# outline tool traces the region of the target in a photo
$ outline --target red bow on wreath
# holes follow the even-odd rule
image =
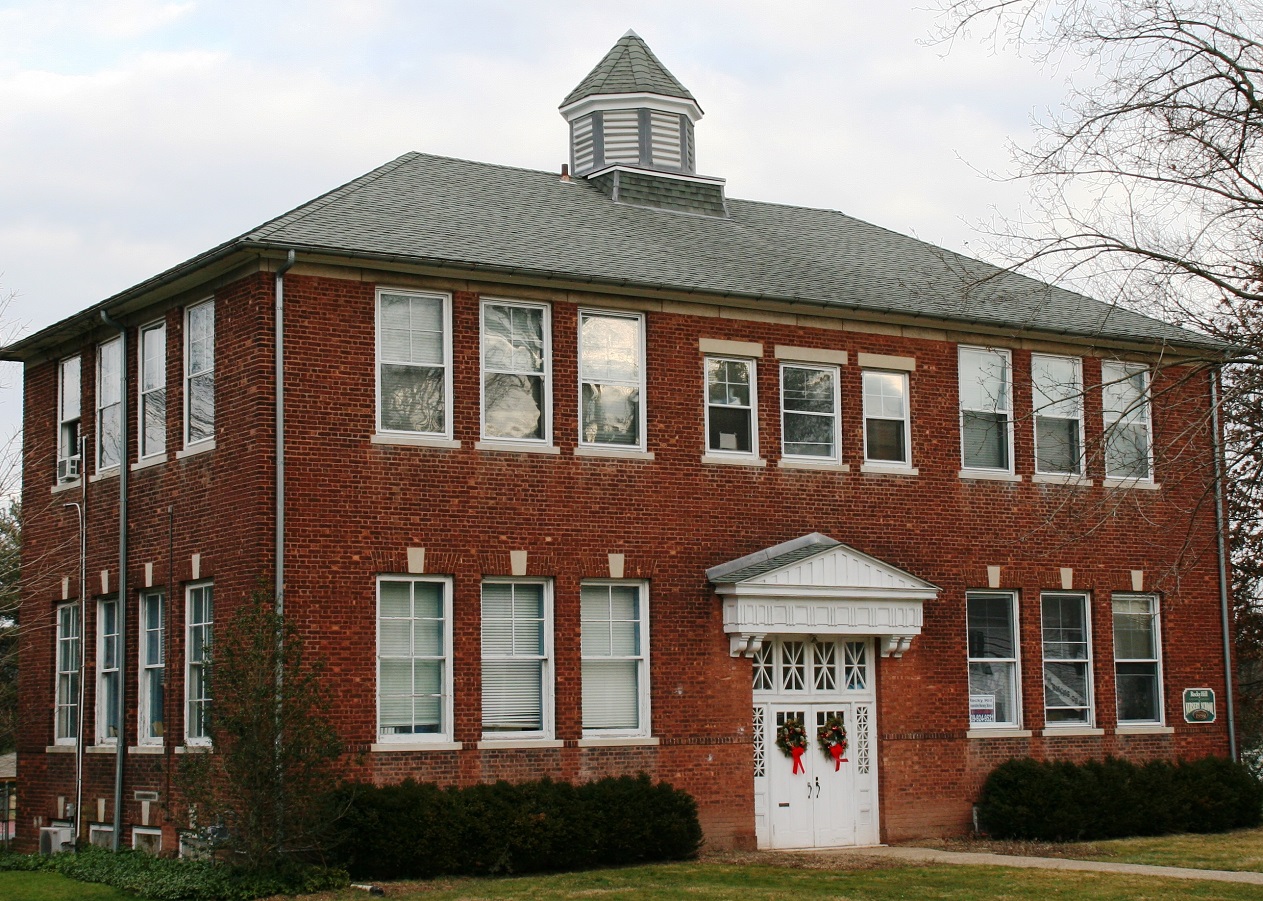
[[[805,748],[800,746],[796,746],[792,748],[792,754],[793,766],[792,773],[805,772],[805,768],[802,762],[802,758]]]
[[[840,770],[840,762],[847,762],[843,756],[844,748],[842,744],[834,744],[830,746],[829,750],[835,762],[835,772]]]

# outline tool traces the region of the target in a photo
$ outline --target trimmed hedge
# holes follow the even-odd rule
[[[249,901],[281,894],[290,895],[343,888],[350,882],[345,871],[324,868],[296,867],[288,871],[255,873],[220,864],[159,857],[127,849],[115,853],[88,845],[75,853],[63,853],[47,856],[0,853],[0,870],[50,870],[79,881],[101,883],[131,892],[153,901]]]
[[[486,875],[574,870],[653,861],[683,859],[695,856],[702,838],[693,797],[664,783],[654,784],[643,773],[639,778],[622,777],[575,785],[547,780],[518,784],[503,782],[445,789],[409,780],[392,785],[347,784],[341,795],[343,814],[337,821],[332,857],[359,879],[430,878],[441,875]]]
[[[1256,826],[1263,820],[1263,785],[1242,765],[1216,756],[1181,762],[1153,761],[1142,765],[1111,757],[1081,764],[1066,762],[1040,762],[1029,758],[1009,760],[995,769],[984,784],[978,803],[980,826],[990,835],[1001,838],[1053,841],[1089,840],[1186,832],[1209,833]]]

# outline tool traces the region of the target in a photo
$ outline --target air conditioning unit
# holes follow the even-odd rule
[[[73,481],[80,477],[80,467],[81,459],[77,456],[58,460],[57,478],[59,482]]]
[[[45,856],[74,850],[74,841],[73,830],[66,826],[53,826],[51,827],[41,827],[39,835],[39,853]]]

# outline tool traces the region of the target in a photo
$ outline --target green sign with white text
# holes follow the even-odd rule
[[[1185,689],[1183,695],[1184,720],[1188,723],[1196,723],[1200,724],[1213,723],[1216,719],[1215,695],[1212,689],[1204,688],[1202,689]]]

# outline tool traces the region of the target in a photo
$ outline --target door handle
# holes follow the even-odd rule
[[[815,780],[816,798],[818,798],[821,792],[821,788],[819,779],[816,775]]]

